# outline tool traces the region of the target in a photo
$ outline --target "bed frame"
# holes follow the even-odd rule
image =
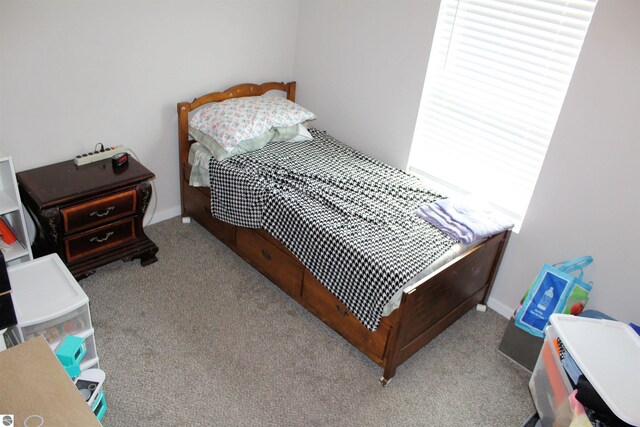
[[[377,330],[372,332],[365,328],[346,307],[315,278],[286,247],[264,230],[240,227],[215,219],[210,212],[210,189],[189,186],[190,166],[188,162],[188,154],[191,143],[188,132],[189,112],[206,104],[239,97],[258,96],[273,90],[284,91],[288,100],[295,101],[296,83],[269,82],[262,84],[241,84],[220,92],[213,92],[190,101],[177,103],[178,118],[181,204],[183,223],[194,219],[299,303],[383,368],[384,372],[380,380],[384,387],[395,375],[397,367],[477,304],[486,303],[511,232],[506,231],[496,235],[461,255],[421,281],[403,292],[400,306],[388,316],[383,317]]]

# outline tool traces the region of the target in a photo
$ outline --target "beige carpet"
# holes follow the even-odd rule
[[[116,262],[99,269],[94,275],[80,282],[88,294],[101,367],[106,373],[105,389],[108,408],[104,426],[255,426],[262,425],[305,426],[345,425],[352,426],[518,426],[534,411],[527,385],[530,374],[496,351],[507,321],[492,310],[482,313],[471,311],[399,368],[396,376],[385,389],[377,382],[382,369],[278,289],[197,224],[182,225],[178,217],[146,228],[147,235],[159,246],[158,262],[143,269],[137,262]]]

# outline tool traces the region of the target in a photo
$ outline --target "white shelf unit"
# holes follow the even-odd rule
[[[7,269],[12,288],[12,297],[18,323],[5,333],[5,340],[9,346],[17,345],[38,335],[44,336],[54,352],[67,334],[84,338],[87,351],[80,364],[81,371],[91,368],[99,368],[99,362],[89,308],[89,299],[56,253],[27,262],[13,266]]]
[[[13,163],[12,158],[0,150],[0,216],[12,230],[17,239],[8,249],[3,248],[3,253],[8,266],[19,264],[33,259],[29,238],[27,231],[24,213],[22,206]]]

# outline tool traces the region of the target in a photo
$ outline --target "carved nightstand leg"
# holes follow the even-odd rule
[[[95,269],[91,269],[89,270],[85,270],[80,273],[73,273],[75,279],[77,280],[81,280],[86,278],[94,274],[96,271]]]
[[[153,246],[141,252],[138,252],[132,255],[127,256],[120,259],[124,262],[129,262],[135,259],[140,259],[141,266],[145,267],[158,261],[157,257],[154,255],[158,252],[158,248],[154,244],[149,241]]]
[[[156,251],[157,253],[157,248],[155,251],[150,251],[150,253],[146,255],[141,256],[140,261],[141,266],[145,267],[158,261],[157,257],[155,255]]]

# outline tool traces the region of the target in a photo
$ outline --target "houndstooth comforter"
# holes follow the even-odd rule
[[[309,129],[314,139],[305,143],[273,142],[260,150],[230,158],[220,163],[213,158],[209,167],[212,198],[211,211],[216,218],[242,227],[263,228],[285,245],[321,283],[340,299],[369,330],[376,330],[384,307],[398,289],[448,250],[456,242],[415,215],[417,207],[443,197],[427,189],[419,179],[369,157],[341,143],[321,130]]]

